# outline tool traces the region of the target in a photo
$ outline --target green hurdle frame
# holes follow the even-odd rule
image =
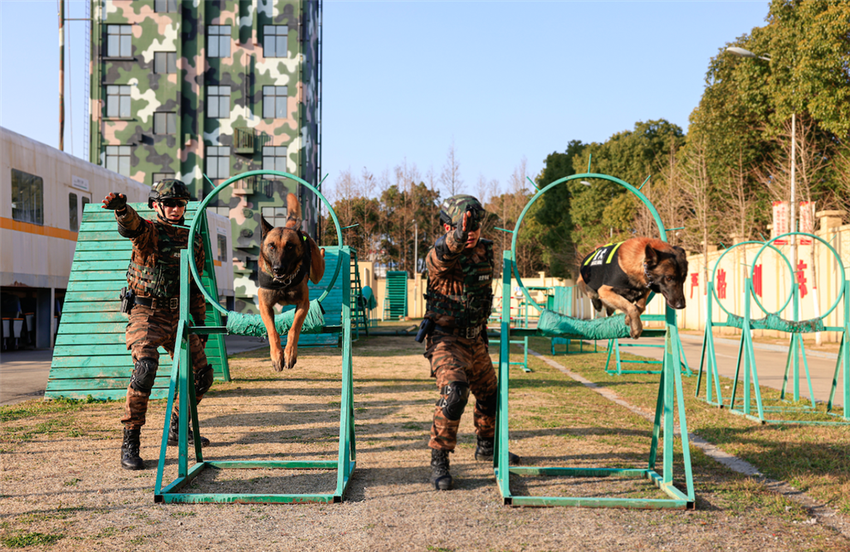
[[[629,338],[625,344],[619,344],[620,338],[613,338],[608,340],[608,351],[606,359],[605,370],[609,375],[638,374],[661,374],[663,370],[663,360],[656,360],[644,357],[644,360],[626,360],[621,358],[620,348],[664,348],[665,344],[657,344],[635,343]],[[680,362],[684,375],[689,377],[693,375],[684,354],[678,329],[673,327],[673,338],[677,343],[680,356]],[[648,369],[624,369],[622,364],[662,365],[661,369],[656,370]],[[641,315],[642,322],[664,322],[665,315],[653,315]],[[613,354],[616,368],[609,367]]]
[[[194,465],[189,466],[188,430],[190,421],[195,435],[200,435],[195,397],[194,380],[188,340],[190,334],[211,335],[227,333],[227,326],[194,326],[190,324],[189,307],[190,272],[197,280],[197,272],[192,255],[183,250],[180,267],[180,319],[177,330],[179,349],[175,350],[154,493],[156,503],[340,503],[350,483],[356,462],[352,367],[352,319],[350,295],[350,286],[343,285],[341,327],[325,327],[322,333],[342,333],[342,360],[339,443],[337,460],[261,461],[204,461],[199,438],[194,440]],[[331,493],[298,494],[288,493],[261,494],[251,493],[192,493],[181,491],[207,468],[228,469],[268,469],[337,470],[336,489]],[[181,414],[188,412],[189,416],[179,415],[177,478],[163,487],[167,442],[175,394]],[[312,190],[327,206],[336,226],[338,243],[342,244],[340,225],[336,215],[328,202],[318,190],[303,180],[291,174],[278,171],[250,171],[231,178],[218,187],[203,201],[200,210],[225,187],[238,180],[256,175],[272,175],[292,179]],[[341,267],[350,267],[350,253],[348,247],[340,247],[336,272],[319,300],[321,302],[335,283]],[[195,228],[194,223],[188,240],[191,244]],[[212,305],[224,312],[218,304]]]
[[[707,319],[695,396],[708,403],[762,424],[843,425],[850,423],[850,351],[847,338],[850,333],[850,287],[839,255],[829,243],[814,234],[792,232],[775,237],[766,242],[744,242],[727,249],[716,261],[708,286]],[[793,321],[798,321],[800,316],[799,285],[794,277],[786,302],[775,312],[769,314],[754,293],[752,281],[757,259],[767,247],[781,257],[793,277],[793,268],[787,258],[773,245],[776,240],[799,236],[822,242],[839,262],[841,280],[840,291],[831,307],[808,327],[801,325],[792,332],[778,404],[765,405],[761,393],[752,337],[752,329],[762,329],[766,326],[752,318],[752,300],[766,314],[777,315],[791,305]],[[837,331],[842,335],[825,414],[842,420],[814,420],[794,418],[783,419],[766,417],[766,413],[799,414],[824,414],[816,412],[817,404],[814,395],[802,334],[816,331],[811,329],[815,322],[821,322],[835,310],[842,303],[843,323],[837,326],[823,325],[820,331]],[[744,280],[743,301],[744,317],[736,317],[721,304],[714,285],[715,274],[724,256],[735,248],[749,244],[762,244],[753,261],[749,277]],[[713,339],[714,327],[738,327],[741,331],[731,395],[727,401],[723,396]],[[800,403],[801,357],[803,362],[802,369],[807,383],[810,400],[808,405],[781,404],[789,402],[786,396],[790,372],[792,401]],[[834,412],[834,400],[840,374],[842,374],[843,414]],[[729,316],[726,323],[713,322],[713,306],[715,302]],[[703,370],[706,375],[705,397],[700,397]],[[743,387],[742,395],[739,399],[739,385]]]
[[[642,335],[649,337],[665,337],[665,351],[662,371],[660,377],[647,468],[592,468],[527,466],[510,466],[508,456],[509,430],[510,340],[513,335],[536,335],[535,330],[510,328],[509,313],[503,300],[501,331],[494,469],[497,484],[505,505],[520,506],[578,506],[583,507],[661,509],[694,509],[695,499],[692,467],[679,359],[681,354],[679,344],[673,337],[677,335],[675,310],[665,304],[664,329],[646,328]],[[668,498],[634,498],[543,496],[521,496],[513,494],[510,488],[510,475],[590,477],[616,476],[648,479],[666,494]],[[515,264],[517,236],[523,219],[531,206],[542,194],[555,186],[577,179],[603,179],[619,184],[638,197],[647,207],[656,220],[662,241],[666,239],[666,233],[656,209],[640,191],[624,181],[608,175],[592,173],[584,173],[561,178],[538,190],[528,203],[518,219],[513,233],[512,250],[503,252],[503,297],[510,293],[513,275],[515,275],[527,299],[541,310],[522,283]],[[676,413],[678,414],[686,490],[682,491],[675,487],[673,469]],[[562,335],[572,339],[588,339],[581,335]],[[661,446],[661,474],[656,470]]]

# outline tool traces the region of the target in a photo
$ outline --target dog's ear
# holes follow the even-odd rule
[[[310,247],[311,259],[309,278],[314,284],[318,284],[324,274],[325,269],[324,250],[321,250],[312,238],[306,236],[306,246]]]
[[[654,248],[652,248],[650,244],[646,244],[645,249],[645,256],[644,261],[648,267],[653,267],[657,265],[658,259],[658,255]]]
[[[264,239],[267,233],[271,231],[273,228],[265,219],[265,218],[261,216],[261,230],[262,228],[261,237]]]
[[[284,226],[288,228],[297,229],[300,227],[302,219],[300,202],[295,194],[289,193],[286,198],[287,208],[287,219]]]
[[[683,248],[678,246],[674,246],[675,256],[676,261],[678,266],[680,267],[683,274],[687,274],[688,265],[687,254]]]

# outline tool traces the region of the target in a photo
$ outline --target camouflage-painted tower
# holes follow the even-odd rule
[[[320,181],[321,47],[322,0],[92,0],[91,116],[90,161],[148,184],[168,176],[183,180],[199,201],[214,188],[201,175],[205,173],[215,186],[234,175],[250,170],[269,169],[289,172],[316,186]],[[285,196],[291,191],[300,195],[306,230],[316,236],[319,200],[308,190],[296,189],[292,183],[256,178],[225,190],[218,196],[214,209],[232,220],[235,302],[234,311],[254,312],[260,214],[275,226],[286,217]]]

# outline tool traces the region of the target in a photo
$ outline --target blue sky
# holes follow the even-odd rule
[[[699,101],[709,60],[731,41],[765,23],[768,0],[695,2],[690,1],[430,2],[373,2],[325,0],[323,35],[323,170],[332,184],[342,171],[382,173],[401,163],[415,164],[421,173],[440,173],[453,143],[464,182],[472,193],[479,178],[499,181],[503,188],[524,156],[530,176],[541,171],[545,157],[553,151],[563,151],[570,140],[603,142],[614,133],[634,128],[635,122],[663,118],[687,129],[689,115]],[[58,146],[58,0],[0,0],[0,125],[53,146]],[[86,28],[83,22],[69,22],[71,59],[66,61],[66,151],[84,156],[85,82],[89,65],[84,58]],[[83,18],[86,2],[72,0],[67,17]]]

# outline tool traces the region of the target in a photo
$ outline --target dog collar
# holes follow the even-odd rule
[[[646,289],[652,289],[653,286],[658,286],[658,284],[652,280],[649,270],[647,266],[646,262],[643,263],[644,274],[647,282],[645,286]]]

